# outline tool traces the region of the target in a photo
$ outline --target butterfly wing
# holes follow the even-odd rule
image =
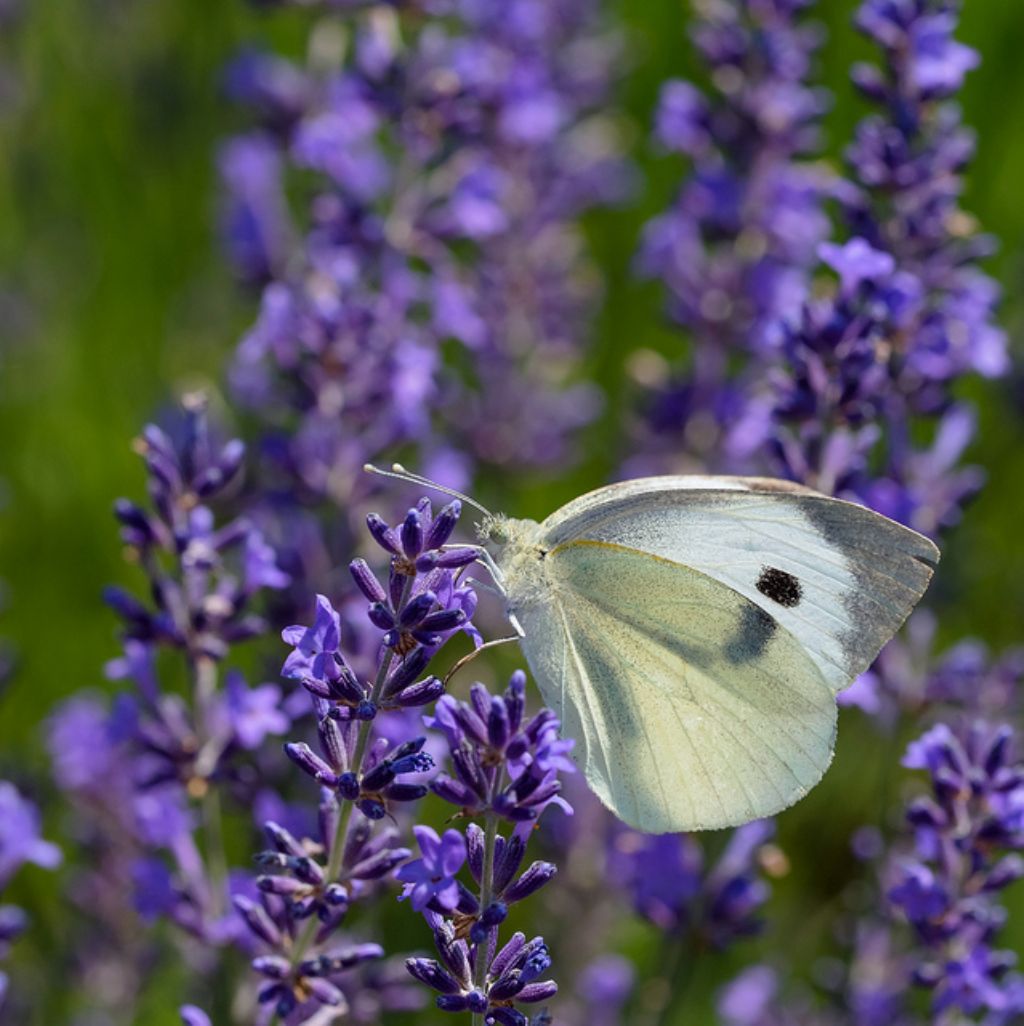
[[[599,798],[628,824],[652,833],[725,827],[769,815],[795,802],[820,779],[832,756],[836,717],[834,698],[819,669],[798,641],[768,614],[734,590],[689,567],[627,547],[595,541],[573,541],[550,550],[544,560],[548,587],[515,609],[525,629],[524,650],[547,703],[560,715],[565,733],[576,740],[576,757]]]
[[[713,477],[659,477],[622,482],[594,491],[566,505],[541,525],[544,547],[550,549],[575,541],[590,540],[625,546],[693,568],[734,590],[778,621],[805,649],[835,693],[868,667],[886,641],[896,632],[925,590],[938,559],[938,549],[925,537],[859,505],[827,497],[797,485],[769,479]]]

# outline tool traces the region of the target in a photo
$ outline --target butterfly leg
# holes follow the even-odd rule
[[[506,590],[504,584],[504,575],[491,555],[482,545],[443,545],[441,550],[454,549],[472,549],[476,551],[478,560],[488,571],[497,586],[504,596]]]
[[[516,635],[507,637],[495,639],[485,643],[478,647],[455,662],[442,679],[443,684],[447,688],[449,682],[456,673],[463,667],[474,659],[480,653],[486,649],[513,642],[517,642],[521,639],[519,635]]]

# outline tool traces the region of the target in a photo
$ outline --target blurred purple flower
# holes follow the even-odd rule
[[[761,874],[758,858],[774,834],[774,822],[762,819],[736,829],[716,863],[706,867],[702,847],[692,835],[645,835],[621,828],[613,835],[609,856],[609,874],[627,889],[637,913],[671,935],[688,933],[717,948],[725,948],[739,938],[755,934],[761,927],[759,913],[768,898],[769,888]]]
[[[743,412],[744,374],[736,375],[734,354],[761,358],[776,347],[779,321],[796,313],[806,296],[817,245],[829,233],[823,203],[831,187],[826,175],[806,159],[818,146],[817,122],[828,103],[823,93],[806,85],[811,62],[821,38],[818,28],[798,18],[808,4],[800,0],[773,0],[767,3],[730,0],[700,6],[692,35],[715,90],[705,95],[688,82],[671,81],[663,87],[657,118],[657,136],[664,147],[684,153],[692,164],[672,207],[647,225],[639,259],[641,274],[662,280],[668,291],[670,318],[689,335],[691,350],[686,372],[645,359],[634,359],[635,377],[649,392],[647,433],[640,439],[641,453],[626,466],[627,473],[645,473],[690,464],[712,468],[723,463],[722,436]]]
[[[185,1005],[180,1008],[179,1012],[182,1020],[183,1026],[212,1026],[212,1021],[206,1013],[194,1005]]]
[[[52,870],[62,861],[62,852],[55,844],[43,840],[40,834],[40,819],[37,807],[20,794],[13,784],[0,780],[0,894],[20,868],[28,863]],[[9,946],[28,926],[27,917],[20,909],[9,905],[0,905],[0,960],[6,956]],[[2,1009],[9,985],[8,975],[0,971],[0,1011]]]
[[[999,903],[999,893],[1024,875],[1024,764],[1013,760],[1013,731],[1007,726],[992,728],[978,722],[957,730],[940,722],[908,746],[903,765],[929,773],[932,793],[912,800],[906,814],[914,835],[914,856],[902,856],[890,869],[889,901],[914,928],[917,944],[913,981],[932,990],[932,1009],[937,1016],[951,1008],[970,1015],[985,1011],[1004,1017],[1024,1013],[1024,978],[1011,970],[1015,957],[991,947],[1006,915]]]
[[[245,55],[229,71],[229,92],[253,109],[261,125],[225,145],[220,163],[226,191],[225,245],[245,278],[266,281],[259,318],[239,346],[233,373],[236,395],[260,412],[267,430],[266,475],[292,482],[291,495],[300,502],[327,495],[354,512],[373,483],[361,473],[362,464],[403,443],[417,445],[421,464],[443,458],[454,433],[480,462],[558,467],[573,457],[573,436],[600,410],[600,394],[579,375],[579,347],[595,301],[595,277],[577,221],[581,213],[621,197],[628,182],[613,121],[603,114],[616,51],[602,31],[594,0],[562,0],[543,11],[533,0],[457,2],[433,8],[352,5],[339,14],[351,32],[351,47],[302,68],[271,56]],[[281,200],[280,167],[305,171],[309,203],[293,212],[302,246],[280,247],[289,234]],[[454,338],[471,373],[453,372],[440,351]]]
[[[284,734],[291,725],[291,720],[281,709],[281,689],[275,684],[263,684],[249,689],[240,673],[233,672],[226,675],[224,685],[224,707],[225,727],[241,747],[249,751],[258,749],[267,737]]]
[[[53,843],[43,840],[40,833],[40,818],[37,808],[29,801],[22,797],[14,785],[0,780],[0,887],[4,886],[23,864],[30,863],[46,868],[55,868],[61,861],[61,850]]]

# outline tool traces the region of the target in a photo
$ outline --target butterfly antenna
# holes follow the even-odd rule
[[[398,463],[393,463],[390,471],[381,469],[367,462],[363,468],[365,472],[418,485],[432,489],[460,500],[477,509],[487,517],[493,518],[493,514],[479,503],[465,494],[407,470],[404,466]]]

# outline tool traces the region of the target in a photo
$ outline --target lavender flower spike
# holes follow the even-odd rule
[[[469,823],[463,836],[451,828],[442,838],[423,827],[416,828],[424,857],[401,868],[396,875],[405,884],[414,908],[425,912],[441,960],[414,958],[405,963],[409,974],[437,992],[437,1007],[453,1013],[470,1012],[475,1023],[527,1026],[527,1016],[515,1005],[545,1002],[557,992],[555,981],[538,979],[552,964],[546,945],[540,936],[527,943],[523,934],[515,934],[499,949],[498,934],[511,906],[532,896],[555,877],[556,866],[539,860],[522,869],[530,827],[551,803],[572,811],[561,796],[560,774],[575,771],[566,755],[572,743],[559,740],[557,717],[545,708],[528,720],[525,716],[525,675],[517,670],[503,694],[495,697],[480,683],[472,685],[469,702],[459,702],[447,695],[438,701],[434,716],[424,718],[428,725],[444,733],[455,775],[437,777],[431,785],[437,795],[457,806],[462,817],[479,817],[483,824]],[[456,878],[465,860],[475,890]],[[502,820],[515,826],[507,837],[498,831]]]
[[[1024,875],[1024,765],[1013,756],[1014,734],[1008,726],[992,728],[980,723],[956,731],[941,722],[908,747],[903,765],[929,772],[932,794],[911,801],[906,816],[913,833],[915,853],[893,867],[888,898],[913,927],[918,943],[913,982],[932,991],[932,1007],[936,1016],[953,1009],[969,1015],[986,1010],[996,1017],[992,1021],[1008,1022],[1024,1012],[1024,975],[1009,970],[1014,956],[993,946],[1006,915],[999,902],[999,893]]]
[[[326,595],[317,596],[314,623],[286,628],[282,639],[294,648],[283,665],[283,676],[299,683],[309,697],[316,726],[316,747],[304,740],[285,743],[285,754],[318,785],[319,813],[313,835],[297,834],[275,820],[264,824],[270,847],[258,854],[257,898],[237,894],[234,903],[260,952],[251,965],[262,981],[258,996],[271,1021],[304,1021],[313,1015],[328,1019],[346,1008],[354,969],[383,957],[383,949],[373,942],[337,947],[338,934],[353,904],[390,885],[397,870],[418,908],[433,906],[453,909],[463,902],[463,889],[454,879],[467,857],[463,836],[451,829],[441,839],[425,825],[414,828],[423,857],[410,862],[411,851],[401,843],[400,825],[408,822],[402,810],[429,794],[426,776],[435,766],[411,709],[433,702],[444,690],[440,680],[429,672],[431,662],[450,638],[461,630],[479,639],[471,620],[477,597],[458,572],[476,557],[476,548],[448,545],[461,513],[456,502],[434,514],[430,501],[423,499],[394,527],[374,513],[367,518],[367,531],[389,560],[386,584],[362,558],[351,563],[352,579],[368,603],[361,626],[345,620]],[[355,639],[354,652],[343,646],[343,637]]]

